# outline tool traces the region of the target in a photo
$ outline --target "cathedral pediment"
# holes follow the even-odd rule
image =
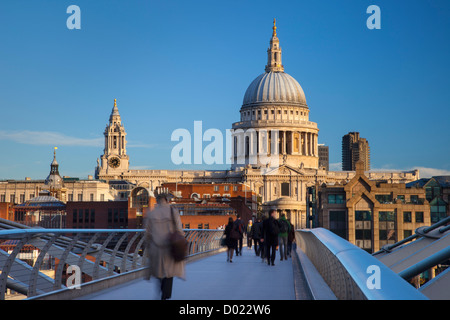
[[[284,175],[304,175],[304,171],[303,168],[294,168],[286,164],[284,164],[280,166],[272,169],[270,169],[264,174],[267,175],[271,176]]]

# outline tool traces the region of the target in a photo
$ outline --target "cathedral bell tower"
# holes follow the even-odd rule
[[[117,106],[117,100],[114,98],[114,105],[107,125],[104,132],[105,140],[105,146],[103,154],[100,161],[97,161],[96,176],[107,175],[119,175],[123,172],[129,170],[129,157],[126,153],[126,133],[123,125],[121,122],[121,118]]]

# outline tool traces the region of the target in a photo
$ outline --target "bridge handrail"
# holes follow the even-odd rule
[[[26,295],[28,298],[65,288],[63,281],[64,265],[71,265],[80,267],[81,272],[89,276],[86,281],[96,280],[106,278],[130,271],[141,269],[146,266],[145,229],[55,229],[33,228],[15,229],[0,230],[0,300],[5,299],[5,292],[7,288]],[[190,229],[184,229],[185,236],[189,244],[187,256],[191,257],[221,249],[220,240],[223,234],[224,230]],[[27,255],[22,251],[31,248],[36,253],[30,262],[26,263],[20,259],[21,253]],[[48,257],[53,258],[50,275],[41,272],[41,266]],[[16,240],[9,242],[4,240]]]
[[[338,299],[350,300],[427,300],[427,298],[410,284],[370,254],[330,231],[323,228],[318,228],[314,229],[304,229],[296,231],[296,239],[297,244],[312,262],[325,281],[334,293]]]

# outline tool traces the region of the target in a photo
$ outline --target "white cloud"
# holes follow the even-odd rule
[[[411,170],[418,169],[420,178],[429,178],[433,176],[439,176],[450,175],[450,170],[439,169],[435,168],[417,167],[408,170]]]
[[[419,170],[419,178],[429,178],[433,176],[439,176],[450,175],[450,170],[441,169],[437,168],[432,168],[419,166],[411,167],[400,169],[394,169],[389,165],[382,168],[371,168],[370,171],[373,172],[397,172],[408,171]],[[342,161],[337,163],[330,163],[329,166],[330,171],[342,171]]]
[[[0,140],[6,140],[13,141],[18,143],[34,145],[68,146],[84,146],[99,147],[103,146],[104,142],[104,138],[92,138],[90,139],[73,137],[60,133],[56,132],[42,131],[31,131],[23,130],[25,131],[8,132],[0,130]]]
[[[330,163],[329,166],[329,170],[332,171],[341,171],[342,169],[342,162],[337,162],[339,163]]]

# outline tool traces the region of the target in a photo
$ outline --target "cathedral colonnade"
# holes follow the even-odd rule
[[[264,129],[252,129],[254,128],[246,130],[234,130],[233,134],[233,153],[235,157],[246,157],[260,155],[280,154],[309,156],[318,157],[318,134],[315,132],[292,130]]]

